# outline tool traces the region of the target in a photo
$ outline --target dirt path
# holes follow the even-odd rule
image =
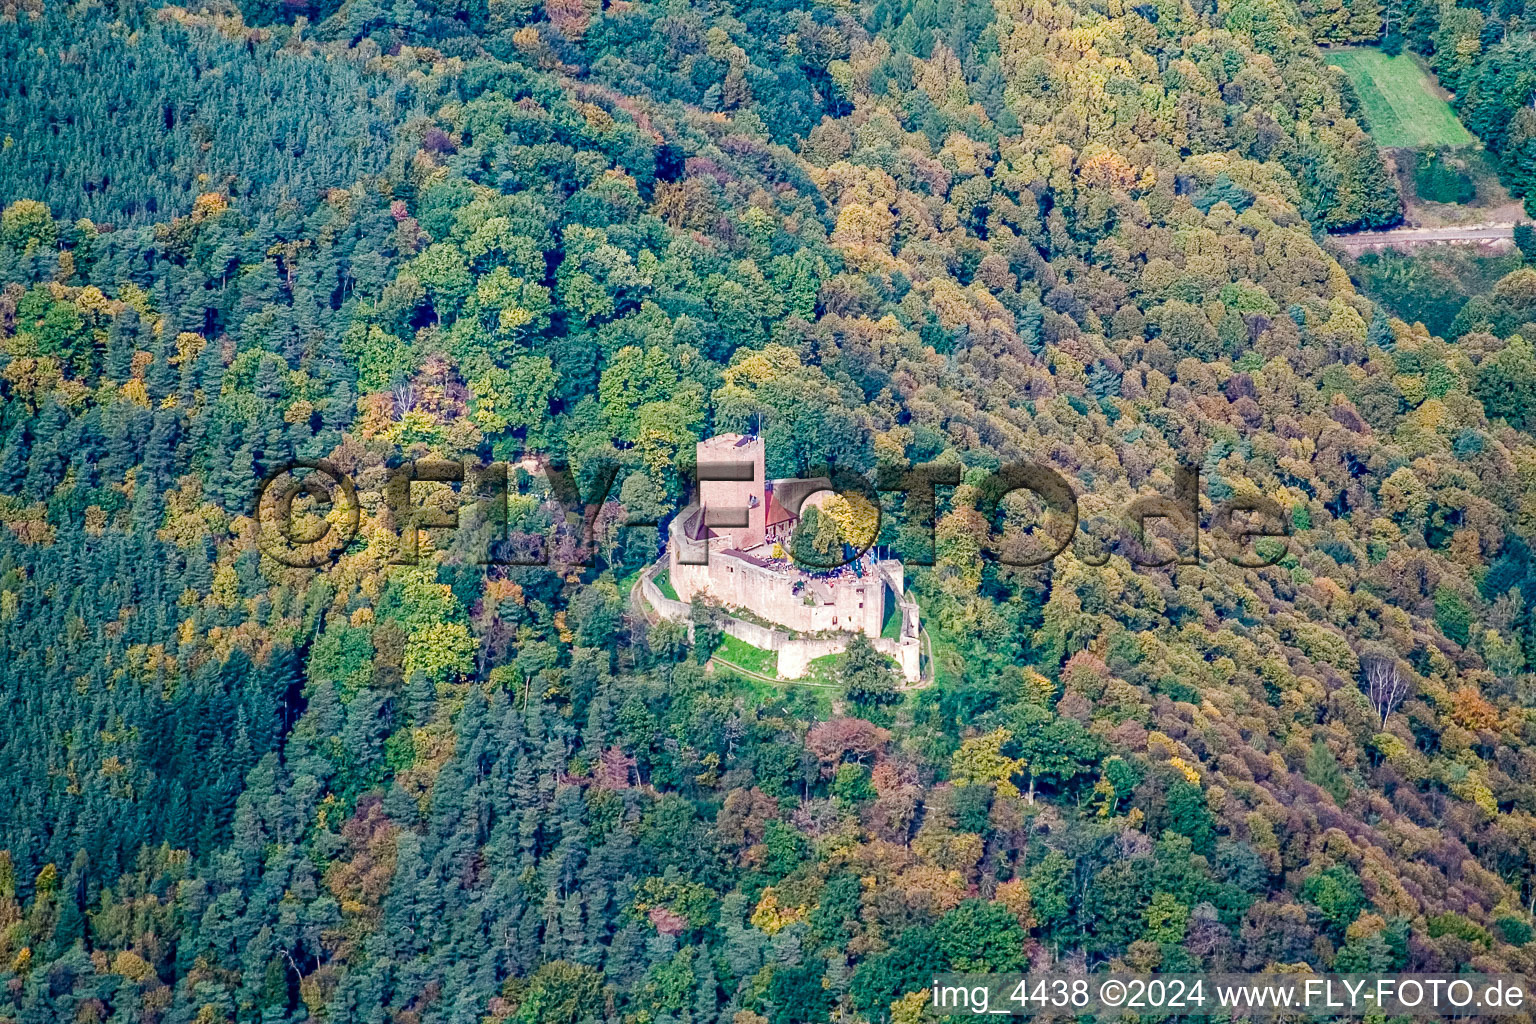
[[[659,614],[654,611],[644,597],[642,591],[642,584],[644,577],[643,573],[632,585],[629,597],[631,605],[639,610],[648,625],[655,626],[659,620]]]
[[[1407,227],[1381,231],[1356,232],[1329,236],[1331,240],[1350,254],[1357,255],[1367,250],[1388,248],[1399,249],[1452,244],[1475,245],[1504,251],[1513,246],[1513,223],[1484,223],[1438,227]]]

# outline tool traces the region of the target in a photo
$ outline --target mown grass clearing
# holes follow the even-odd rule
[[[1447,102],[1439,96],[1426,72],[1407,54],[1390,57],[1373,47],[1346,47],[1327,50],[1324,59],[1345,71],[1359,97],[1372,135],[1379,146],[1394,148],[1448,147],[1471,145],[1475,140],[1457,118]]]
[[[725,635],[716,651],[716,656],[726,662],[749,671],[772,677],[777,675],[778,653],[758,648],[729,635]]]

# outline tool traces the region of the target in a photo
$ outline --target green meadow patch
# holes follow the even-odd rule
[[[716,651],[716,657],[739,668],[769,676],[777,676],[777,653],[758,648],[730,635],[725,635]]]
[[[1342,69],[1350,80],[1359,98],[1372,135],[1380,146],[1390,148],[1448,147],[1471,145],[1475,140],[1458,119],[1447,102],[1438,95],[1428,74],[1406,53],[1391,58],[1374,47],[1329,48],[1324,55],[1327,62]]]

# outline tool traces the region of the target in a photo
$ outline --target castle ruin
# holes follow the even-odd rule
[[[903,565],[897,559],[878,559],[866,551],[842,567],[826,570],[805,569],[793,562],[785,550],[803,504],[814,504],[830,488],[803,481],[767,481],[764,442],[758,437],[726,433],[697,443],[699,501],[683,510],[669,526],[667,570],[683,609],[696,595],[782,628],[783,632],[738,617],[728,620],[725,631],[754,645],[779,651],[779,676],[798,679],[812,658],[845,650],[848,638],[839,634],[864,633],[876,648],[896,659],[909,683],[921,679],[919,606],[906,594]],[[901,618],[894,637],[884,635],[888,610]]]

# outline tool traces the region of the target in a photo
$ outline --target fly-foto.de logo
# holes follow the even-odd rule
[[[827,570],[854,563],[872,547],[898,537],[908,566],[936,564],[936,524],[956,506],[954,488],[969,484],[968,505],[989,524],[975,556],[1013,567],[1041,566],[1066,553],[1091,565],[1103,565],[1115,554],[1142,568],[1201,564],[1212,556],[1246,569],[1276,565],[1289,551],[1290,518],[1278,501],[1256,494],[1234,496],[1202,511],[1199,469],[1181,464],[1174,476],[1173,494],[1141,495],[1113,514],[1081,523],[1078,492],[1062,473],[1038,462],[1011,463],[977,477],[956,463],[924,463],[863,474],[838,466],[820,468],[811,476],[759,482],[761,461],[723,459],[677,468],[672,490],[684,498],[675,512],[659,517],[632,516],[617,501],[625,467],[610,461],[581,468],[529,456],[514,463],[417,459],[390,466],[373,490],[361,489],[356,478],[328,460],[295,460],[267,474],[259,489],[254,507],[262,551],[283,565],[315,569],[333,563],[359,541],[365,506],[392,542],[392,564],[416,564],[424,531],[457,531],[472,521],[479,548],[475,560],[485,565],[556,566],[591,565],[600,550],[599,535],[649,527],[660,538],[673,514],[696,513],[707,528],[744,527],[754,514],[750,502],[699,504],[700,485],[715,482],[764,483],[791,517],[830,494],[852,501],[870,518],[861,544],[844,544],[829,554],[786,545],[787,556],[810,569]],[[556,511],[543,531],[515,528],[509,516],[510,499],[540,492]],[[708,545],[683,560],[706,564]]]

